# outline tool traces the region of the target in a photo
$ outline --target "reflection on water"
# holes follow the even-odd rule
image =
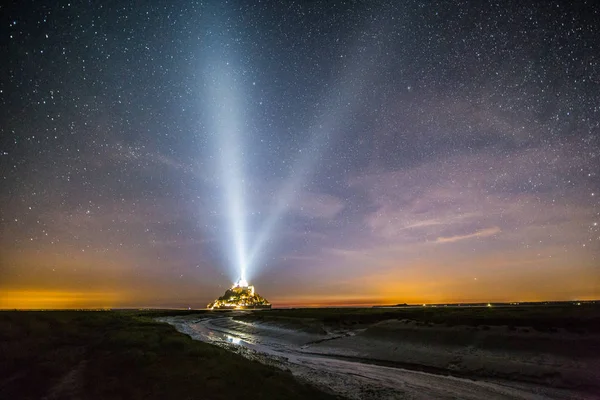
[[[228,342],[233,344],[238,345],[241,343],[241,340],[238,338],[227,335],[227,340]]]
[[[236,345],[236,352],[248,358],[259,361],[291,371],[295,376],[325,390],[332,391],[351,399],[366,399],[377,400],[403,398],[420,399],[514,399],[540,400],[545,399],[582,399],[589,398],[569,391],[513,382],[495,382],[483,380],[473,380],[378,365],[349,360],[342,354],[320,354],[310,353],[310,343],[323,342],[323,336],[262,324],[237,321],[230,317],[220,317],[191,320],[179,317],[167,317],[159,320],[175,325],[176,329],[196,339],[232,350],[231,344]]]

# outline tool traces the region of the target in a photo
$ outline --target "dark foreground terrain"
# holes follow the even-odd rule
[[[223,312],[191,311],[98,311],[0,312],[0,399],[248,399],[329,399],[337,395],[352,399],[520,399],[597,399],[600,389],[600,309],[597,304],[574,304],[547,306],[487,307],[426,307],[351,309],[287,309],[264,311]]]
[[[325,390],[331,390],[347,398],[379,400],[393,398],[428,399],[599,399],[600,391],[600,310],[595,303],[487,307],[420,307],[357,309],[300,309],[223,313],[215,312],[198,315],[161,318],[193,338],[217,345],[255,360],[289,370],[296,376]]]
[[[252,361],[218,347],[193,340],[168,325],[156,322],[152,318],[166,313],[150,312],[143,313],[127,311],[93,312],[80,311],[16,312],[0,312],[0,399],[240,399],[250,396],[254,399],[328,399],[332,397],[295,380],[290,373]]]

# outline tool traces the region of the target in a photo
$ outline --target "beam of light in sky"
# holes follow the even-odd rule
[[[258,267],[260,257],[264,257],[264,248],[291,205],[296,199],[297,194],[305,185],[318,166],[320,160],[334,135],[343,129],[355,107],[354,100],[371,80],[376,72],[375,66],[379,60],[379,52],[377,48],[372,48],[356,58],[340,75],[352,83],[347,85],[337,84],[329,94],[322,113],[309,131],[311,138],[306,148],[302,151],[302,155],[295,163],[290,172],[290,177],[284,182],[283,186],[277,193],[274,206],[267,219],[262,225],[254,241],[247,258],[247,265],[254,269]]]
[[[236,87],[234,73],[228,62],[219,61],[215,62],[210,66],[208,84],[209,88],[207,101],[211,106],[213,125],[213,135],[218,161],[219,179],[222,186],[224,200],[222,206],[222,211],[227,218],[230,237],[225,239],[227,243],[233,241],[234,262],[239,276],[235,277],[245,283],[247,270],[245,209],[244,205],[245,191],[243,147],[240,122],[242,120],[239,102],[239,92]],[[226,245],[226,252],[232,252],[231,247]]]
[[[242,118],[240,104],[240,94],[236,85],[235,74],[229,62],[223,62],[224,56],[216,57],[209,67],[209,93],[208,100],[212,106],[213,130],[217,151],[220,180],[223,186],[224,208],[234,248],[235,262],[240,273],[240,282],[246,282],[248,269],[256,270],[260,257],[265,257],[265,247],[284,216],[296,199],[298,191],[303,188],[314,171],[328,146],[331,136],[344,128],[355,106],[353,101],[362,91],[374,75],[380,49],[375,44],[366,50],[357,51],[355,58],[343,63],[340,79],[329,93],[323,107],[319,107],[319,115],[309,131],[311,139],[290,172],[290,176],[276,195],[274,206],[255,237],[249,252],[246,234],[246,211],[244,207],[245,193],[243,145],[240,131]],[[360,43],[366,36],[358,36],[355,48],[364,47],[365,43]],[[383,33],[382,28],[372,26],[367,31]]]

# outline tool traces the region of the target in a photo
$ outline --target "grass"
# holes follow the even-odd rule
[[[491,326],[530,327],[534,330],[548,332],[556,332],[558,328],[577,333],[600,332],[600,304],[584,304],[580,306],[573,305],[539,306],[459,307],[421,307],[399,308],[345,308],[295,309],[277,309],[255,312],[250,315],[237,318],[267,321],[275,321],[288,324],[299,323],[319,323],[331,327],[345,327],[367,325],[389,319],[403,319],[416,321],[425,324],[445,324],[451,326],[459,325],[472,326]]]
[[[151,317],[173,315],[173,312],[153,312],[119,311],[101,312],[79,311],[21,312],[0,312],[0,398],[31,399],[76,397],[90,399],[162,399],[167,398],[190,399],[244,399],[251,395],[253,399],[328,399],[333,397],[295,380],[290,373],[249,360],[220,348],[190,339],[170,326],[153,321]]]

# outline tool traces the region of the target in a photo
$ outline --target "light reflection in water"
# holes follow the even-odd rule
[[[230,336],[227,336],[227,341],[234,344],[239,345],[241,342],[242,341],[238,338]]]

